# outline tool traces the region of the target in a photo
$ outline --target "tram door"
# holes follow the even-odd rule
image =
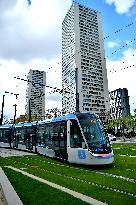
[[[80,161],[84,160],[86,158],[86,154],[85,152],[86,146],[80,130],[80,126],[79,128],[78,124],[76,120],[71,120],[70,123],[70,136],[68,148],[68,161],[74,163],[80,163]]]
[[[15,128],[12,134],[11,132],[11,140],[13,143],[13,148],[17,148],[21,149],[23,148],[19,145],[21,144],[22,146],[22,127],[16,127],[16,130]]]
[[[15,133],[14,132],[13,141],[13,148],[18,148],[19,139],[19,135]]]
[[[31,126],[31,128],[26,128],[26,149],[30,150],[34,150],[33,149],[35,145],[35,141],[34,143],[35,137],[35,128],[34,130]]]
[[[67,129],[66,122],[59,122],[61,123],[57,123],[53,130],[54,130],[53,142],[54,146],[55,156],[59,158],[67,160],[68,159],[67,150]]]

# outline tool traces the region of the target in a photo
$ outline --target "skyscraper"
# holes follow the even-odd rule
[[[75,2],[74,1],[72,5],[67,13],[62,24],[62,86],[63,90],[62,99],[62,111],[65,113],[74,112],[79,107],[79,112],[86,112],[91,111],[99,114],[103,112],[109,112],[110,107],[109,102],[109,96],[107,74],[105,56],[104,49],[102,28],[101,15],[98,11],[88,8]]]
[[[46,73],[43,71],[35,70],[31,70],[30,68],[30,70],[27,77],[28,81],[27,89],[26,94],[26,114],[30,114],[30,110],[31,111],[31,115],[35,115],[44,118],[43,116],[45,115],[45,95],[46,77]]]

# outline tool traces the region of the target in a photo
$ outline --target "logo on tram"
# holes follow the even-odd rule
[[[78,150],[78,155],[79,159],[85,159],[86,157],[85,150]]]

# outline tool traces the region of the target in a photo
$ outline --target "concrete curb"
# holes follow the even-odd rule
[[[2,187],[2,191],[5,199],[5,204],[3,202],[3,205],[19,205],[23,205],[23,204],[19,197],[15,191],[13,187],[9,181],[7,177],[1,167],[0,168],[0,183]]]
[[[7,202],[4,194],[3,191],[2,185],[0,183],[0,205],[7,205]]]

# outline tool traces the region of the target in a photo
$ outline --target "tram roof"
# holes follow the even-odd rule
[[[53,117],[53,118],[41,121],[38,122],[38,124],[42,124],[54,122],[62,121],[66,121],[70,119],[75,119],[78,117],[74,114],[68,114],[64,116]]]
[[[24,127],[28,127],[33,125],[37,125],[49,123],[53,122],[66,121],[70,119],[75,119],[78,117],[74,114],[68,114],[64,116],[54,117],[50,119],[48,119],[41,121],[28,122],[15,124],[14,126],[15,128]],[[10,127],[8,124],[6,128],[9,128]],[[13,126],[12,124],[11,126]]]
[[[64,116],[52,117],[54,118],[44,120],[42,121],[37,121],[31,122],[19,123],[14,125],[12,124],[8,124],[0,126],[0,128],[8,128],[13,127],[17,128],[22,127],[28,127],[33,125],[37,125],[49,123],[62,121],[66,121],[72,119],[76,119],[78,118],[76,114],[70,113],[72,114],[67,114]],[[96,116],[95,114],[91,114],[91,115],[96,117]]]
[[[10,124],[3,124],[5,125],[1,125],[0,128],[6,128],[4,129],[12,127],[14,125]]]
[[[61,116],[54,118],[51,119],[51,122],[64,121],[62,120],[66,121],[70,119],[76,119],[78,117],[74,114],[68,114],[64,116]]]

